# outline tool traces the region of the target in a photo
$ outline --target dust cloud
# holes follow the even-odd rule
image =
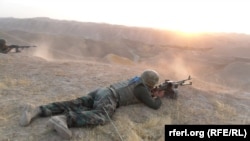
[[[39,46],[40,47],[38,47],[33,51],[32,56],[38,57],[46,60],[47,61],[53,61],[54,59],[52,53],[50,51],[50,45],[43,43],[41,44],[40,42]]]
[[[151,67],[155,69],[160,73],[162,77],[166,79],[170,79],[179,80],[186,79],[188,76],[193,74],[193,70],[187,65],[187,63],[181,55],[172,55],[167,57],[166,58],[164,54],[164,57],[162,56],[157,57],[152,60],[144,60],[144,62],[142,64],[146,65],[147,63],[147,67]]]
[[[79,54],[70,52],[64,49],[58,50],[60,49],[55,49],[48,43],[39,43],[38,47],[30,54],[33,56],[38,57],[43,59],[47,61],[78,61],[84,59]]]
[[[223,68],[218,66],[219,60],[211,60],[205,56],[192,56],[189,54],[184,53],[180,53],[177,51],[172,52],[172,51],[162,53],[149,58],[140,58],[140,61],[136,62],[130,60],[126,60],[121,63],[121,56],[118,55],[110,61],[104,60],[108,55],[101,57],[106,52],[101,52],[100,50],[94,49],[90,51],[93,54],[97,53],[99,57],[86,57],[83,53],[80,48],[76,48],[52,49],[52,47],[49,43],[45,43],[41,42],[43,43],[39,43],[39,47],[35,48],[32,55],[46,60],[47,61],[70,61],[74,62],[89,61],[87,60],[97,63],[106,63],[110,65],[121,65],[128,69],[133,70],[139,73],[145,69],[151,68],[157,70],[161,76],[161,81],[168,79],[175,81],[186,79],[191,76],[195,88],[196,87],[202,89],[205,91],[222,89],[226,89],[232,85],[231,89],[234,87],[247,89],[247,84],[249,84],[249,79],[243,79],[245,78],[238,79],[242,74],[244,78],[244,76],[249,75],[249,65],[242,63],[235,63],[223,64],[226,66]],[[232,73],[235,72],[239,72],[238,68],[242,67],[241,68],[241,73]],[[232,81],[231,78],[235,78],[237,80]],[[206,59],[206,63],[202,61]],[[136,66],[136,71],[134,67],[134,66]],[[237,86],[234,82],[237,82]],[[201,57],[203,60],[200,60]],[[129,64],[131,65],[124,65]]]
[[[161,81],[163,82],[167,79],[175,81],[183,80],[188,78],[188,76],[191,76],[193,84],[192,83],[193,87],[207,92],[213,90],[211,91],[222,92],[229,92],[229,89],[233,90],[231,91],[236,91],[232,87],[228,88],[232,85],[225,85],[228,83],[225,83],[226,79],[223,79],[223,78],[216,75],[217,74],[224,73],[225,70],[222,68],[217,68],[213,66],[213,62],[206,63],[202,62],[200,62],[199,57],[193,56],[188,56],[185,54],[177,53],[179,54],[170,53],[172,54],[167,55],[169,57],[165,57],[166,55],[159,55],[159,57],[149,60],[144,60],[142,64],[143,64],[145,68],[147,67],[152,68],[158,71],[161,77]],[[224,81],[224,83],[219,82]]]

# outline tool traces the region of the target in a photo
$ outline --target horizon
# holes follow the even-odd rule
[[[27,18],[35,18],[44,17],[59,20],[65,20],[83,22],[104,23],[109,24],[139,27],[153,28],[167,30],[189,33],[217,32],[230,33],[237,33],[250,34],[250,30],[248,26],[250,22],[246,17],[250,10],[247,6],[247,0],[228,1],[224,0],[219,1],[211,0],[210,1],[204,0],[201,1],[197,0],[184,1],[180,0],[173,1],[167,0],[163,0],[151,1],[153,0],[144,1],[140,0],[134,1],[127,0],[127,1],[112,0],[100,1],[95,0],[89,1],[82,0],[62,1],[56,0],[52,1],[44,0],[43,1],[39,0],[34,1],[30,0],[25,0],[21,1],[15,0],[2,0],[0,3],[0,17]]]

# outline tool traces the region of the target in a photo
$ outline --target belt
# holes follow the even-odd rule
[[[119,107],[119,96],[115,90],[111,87],[108,87],[112,92],[114,96],[116,99],[117,103],[117,107]]]

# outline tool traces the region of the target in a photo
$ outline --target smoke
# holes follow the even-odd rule
[[[36,43],[37,47],[31,52],[33,53],[29,53],[30,55],[44,59],[47,61],[72,61],[76,62],[84,60],[89,58],[86,57],[82,54],[80,49],[76,47],[67,48],[62,46],[57,45],[53,42],[47,41],[44,41]],[[91,59],[93,60],[92,57]]]

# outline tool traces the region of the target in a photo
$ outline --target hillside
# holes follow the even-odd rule
[[[85,56],[93,56],[101,59],[110,53],[122,56],[133,60],[140,58],[151,57],[164,50],[170,48],[180,48],[183,50],[189,49],[190,50],[210,50],[212,54],[223,51],[226,48],[232,50],[239,47],[243,49],[248,47],[250,42],[250,35],[240,34],[213,33],[191,34],[187,34],[170,31],[155,29],[123,26],[119,25],[114,25],[99,23],[88,23],[73,21],[68,21],[45,18],[32,18],[28,19],[6,18],[0,18],[0,37],[6,39],[8,44],[34,45],[34,44],[42,48],[50,49],[52,56],[62,50],[70,54],[75,54],[80,57]],[[242,53],[247,52],[246,48]],[[125,50],[121,48],[127,48]]]
[[[97,87],[107,86],[112,83],[140,74],[145,68],[152,68],[158,70],[161,76],[161,82],[165,78],[173,78],[171,71],[172,66],[165,67],[147,66],[143,65],[131,66],[115,64],[98,63],[90,60],[66,61],[57,61],[49,62],[33,56],[28,56],[24,54],[12,54],[4,55],[0,54],[0,77],[1,103],[2,107],[0,121],[1,140],[18,140],[22,141],[31,140],[61,140],[61,138],[53,131],[45,126],[49,118],[42,118],[35,120],[29,127],[20,127],[18,122],[24,106],[29,103],[37,106],[55,101],[61,101],[73,99],[84,95]],[[220,84],[208,82],[194,76],[193,79],[193,86],[187,86],[179,88],[179,98],[175,101],[168,99],[163,99],[163,106],[158,110],[153,110],[141,104],[118,108],[113,118],[113,121],[121,133],[124,140],[157,140],[161,141],[164,140],[164,124],[249,124],[249,107],[249,92],[242,90],[231,88]],[[119,137],[114,128],[110,123],[102,126],[98,126],[94,128],[72,128],[73,134],[72,140],[119,140]],[[180,72],[176,72],[175,75],[181,76]]]
[[[18,121],[25,105],[30,103],[36,106],[56,101],[70,100],[85,95],[90,91],[98,87],[104,87],[121,80],[140,74],[144,69],[149,68],[157,70],[161,76],[160,80],[162,83],[165,79],[178,80],[185,79],[191,74],[193,85],[179,87],[179,96],[178,100],[162,99],[163,105],[159,110],[153,110],[141,104],[127,106],[118,108],[112,119],[125,141],[164,141],[164,126],[168,124],[250,124],[250,104],[249,100],[250,92],[249,85],[250,59],[247,53],[250,51],[248,35],[236,34],[213,33],[190,37],[184,36],[166,31],[156,31],[152,29],[146,29],[131,27],[124,27],[123,34],[115,35],[117,27],[121,26],[91,23],[83,23],[72,21],[61,21],[44,18],[24,19],[0,18],[0,37],[7,40],[8,44],[37,45],[37,47],[23,50],[19,53],[0,54],[0,96],[1,100],[0,131],[0,140],[37,141],[52,141],[63,140],[53,131],[45,126],[49,118],[36,119],[29,127],[20,127]],[[102,141],[107,140],[121,140],[111,123],[101,126],[93,127],[73,128],[73,141],[86,140]]]

